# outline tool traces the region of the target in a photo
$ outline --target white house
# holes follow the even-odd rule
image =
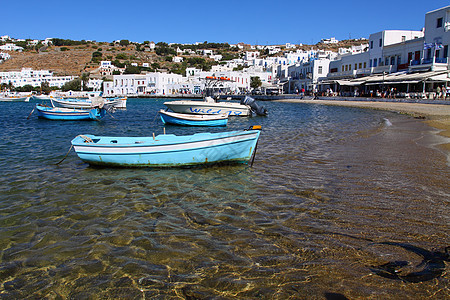
[[[221,61],[223,57],[222,55],[218,54],[214,55],[210,55],[210,58],[214,60],[215,61]]]
[[[179,63],[183,62],[183,60],[184,58],[179,56],[175,56],[172,58],[172,62]]]
[[[248,61],[258,58],[260,56],[260,52],[258,51],[246,51],[245,53],[244,60]]]
[[[23,49],[23,47],[17,46],[15,44],[11,43],[6,43],[8,44],[2,45],[0,46],[0,50],[9,51],[17,51],[21,52]]]
[[[331,37],[333,38],[326,39],[322,39],[320,42],[320,43],[327,44],[336,44],[340,42],[334,38],[336,37]]]
[[[100,75],[107,76],[112,76],[114,71],[118,71],[121,73],[123,73],[125,69],[123,68],[119,68],[115,66],[110,62],[112,61],[102,61],[101,60],[99,69]]]
[[[34,70],[30,68],[24,68],[20,71],[0,72],[0,83],[11,84],[16,87],[21,87],[26,85],[30,85],[34,87],[39,87],[43,82],[47,82],[50,87],[56,87],[60,88],[66,83],[74,79],[74,76],[53,76],[52,72],[48,70]]]
[[[4,53],[0,52],[0,62],[7,60],[11,58],[10,54],[6,53]]]
[[[426,48],[424,54],[425,59],[432,60],[438,63],[448,63],[448,47],[450,43],[450,5],[439,9],[428,12],[425,16],[425,37],[424,44]]]
[[[330,59],[311,59],[310,61],[292,66],[288,67],[288,75],[290,79],[289,90],[288,92],[295,92],[296,90],[300,91],[302,88],[308,91],[314,90],[319,82],[320,81],[326,78],[329,72],[330,64]]]
[[[150,94],[159,95],[166,95],[175,93],[173,85],[181,83],[183,79],[182,75],[174,74],[162,73],[156,72],[158,73],[136,74],[114,75],[112,82],[104,82],[103,88],[105,96],[130,95]]]

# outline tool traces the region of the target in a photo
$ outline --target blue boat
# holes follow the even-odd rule
[[[53,120],[99,120],[106,115],[106,110],[103,108],[81,109],[75,109],[56,107],[51,107],[37,104],[36,107],[38,118]]]
[[[169,124],[187,126],[226,126],[228,119],[229,114],[209,115],[196,115],[190,114],[178,113],[162,110],[159,111],[161,119],[164,124]]]
[[[150,137],[113,137],[89,135],[80,135],[74,138],[71,143],[80,159],[92,165],[123,167],[177,167],[213,164],[222,162],[247,164],[254,154],[260,133],[260,126],[254,126],[247,130],[216,133],[200,133],[192,135],[180,136],[166,134]]]

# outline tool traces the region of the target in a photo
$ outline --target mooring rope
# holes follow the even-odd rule
[[[80,138],[84,139],[85,143],[90,143],[94,141],[89,137],[84,135],[79,135],[75,137],[82,137]],[[71,146],[66,154],[63,159],[56,163],[56,165],[58,165],[64,161],[65,160],[72,149],[73,147],[73,145],[71,145]]]

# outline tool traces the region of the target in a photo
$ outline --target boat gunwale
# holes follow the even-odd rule
[[[207,139],[203,139],[188,141],[166,141],[166,143],[159,143],[155,144],[143,143],[136,144],[136,142],[133,144],[123,144],[116,143],[110,144],[89,143],[84,142],[82,143],[74,143],[75,140],[78,139],[85,141],[82,137],[76,136],[71,142],[73,146],[80,147],[110,148],[129,148],[150,147],[171,146],[175,145],[190,144],[208,141],[214,141],[226,138],[241,136],[252,135],[257,134],[260,130],[251,130],[247,131],[232,131],[228,133],[238,133],[216,137],[212,137]],[[163,142],[156,139],[162,135],[156,136],[154,141],[152,137],[110,137],[106,136],[84,135],[87,137],[94,139],[100,139],[99,142],[102,138],[111,140],[123,138],[150,139],[149,142]],[[179,137],[181,138],[186,136],[181,136],[169,135],[172,136]],[[198,134],[193,134],[195,135],[190,135],[191,138]],[[226,134],[224,133],[217,133],[220,134]]]

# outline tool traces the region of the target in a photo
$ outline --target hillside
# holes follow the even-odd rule
[[[72,46],[55,46],[40,48],[40,50],[26,50],[22,52],[9,52],[11,58],[0,65],[0,71],[19,71],[23,68],[31,68],[35,70],[39,70],[44,69],[52,71],[57,75],[62,76],[67,75],[78,76],[85,72],[90,72],[91,77],[101,77],[100,75],[96,76],[96,71],[101,60],[109,60],[115,62],[115,64],[129,65],[136,62],[140,67],[144,63],[152,64],[151,71],[165,70],[177,73],[183,74],[183,67],[189,66],[193,66],[207,70],[212,65],[217,63],[210,59],[203,56],[195,55],[181,55],[186,59],[182,64],[171,62],[171,57],[174,53],[168,54],[158,55],[154,52],[146,51],[138,51],[140,46],[132,44],[125,46],[117,44],[91,42],[87,44]],[[319,44],[315,45],[304,45],[299,49],[308,50],[312,48],[336,51],[340,47],[348,47],[361,44],[364,41],[350,40],[342,41],[338,44],[330,45]],[[217,53],[232,55],[237,58],[240,54],[235,51],[230,54],[225,50],[222,51],[214,49]]]

